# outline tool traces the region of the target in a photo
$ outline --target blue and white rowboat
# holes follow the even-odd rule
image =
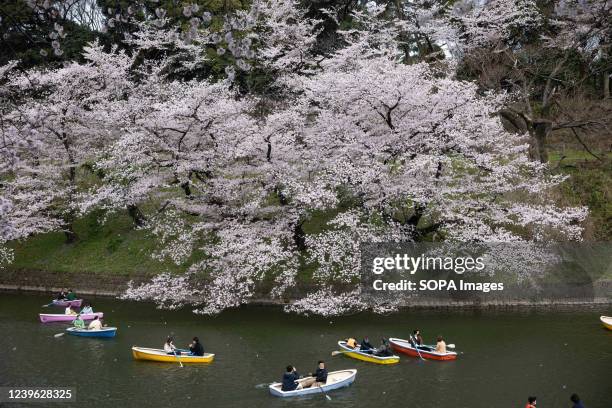
[[[66,332],[71,335],[79,336],[84,337],[103,337],[108,338],[115,337],[117,329],[116,327],[104,327],[100,330],[96,330],[82,329],[74,327],[66,328]]]
[[[356,369],[350,369],[346,370],[341,370],[328,373],[327,382],[322,387],[315,386],[303,389],[288,391],[281,391],[282,383],[274,383],[269,386],[270,393],[275,396],[282,397],[290,397],[326,393],[332,390],[350,386],[354,381],[356,377],[357,371]],[[300,383],[312,377],[305,377],[296,381]]]

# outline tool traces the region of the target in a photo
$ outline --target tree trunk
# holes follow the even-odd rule
[[[302,222],[298,222],[295,226],[294,230],[293,235],[294,242],[298,250],[302,251],[302,250],[306,249],[305,240],[305,233],[302,227]]]
[[[191,193],[190,182],[188,181],[186,181],[182,183],[181,182],[180,186],[183,190],[185,194],[187,197],[191,197],[192,191]]]
[[[604,99],[609,99],[610,97],[610,72],[608,71],[604,71],[603,76],[603,95]]]
[[[552,122],[544,119],[534,120],[531,126],[532,130],[530,133],[532,137],[532,142],[530,148],[530,155],[533,160],[538,160],[543,163],[548,163],[547,139],[552,130]]]
[[[64,227],[65,243],[67,244],[71,244],[77,241],[77,236],[73,228],[73,223],[71,219],[70,221],[66,223]]]
[[[132,219],[134,223],[137,227],[141,227],[145,224],[146,219],[139,208],[135,205],[132,205],[132,204],[127,206],[127,210],[129,215]]]

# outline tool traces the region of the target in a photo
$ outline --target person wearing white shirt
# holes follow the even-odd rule
[[[174,345],[171,337],[168,337],[164,345],[164,351],[168,354],[177,354],[176,349],[175,345]]]
[[[95,316],[94,320],[91,322],[90,323],[88,327],[89,330],[101,330],[102,328],[102,324],[98,316]]]

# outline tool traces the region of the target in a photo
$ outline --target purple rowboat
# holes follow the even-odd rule
[[[42,323],[55,322],[71,322],[76,319],[76,315],[66,314],[39,314],[40,319]],[[98,313],[84,314],[81,315],[82,320],[93,320],[97,315],[99,318],[103,318],[103,312],[96,312]]]
[[[53,306],[67,307],[68,306],[75,307],[79,307],[82,305],[83,299],[76,299],[71,301],[69,300],[53,300],[52,303]]]

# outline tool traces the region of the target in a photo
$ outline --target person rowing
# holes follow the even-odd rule
[[[410,343],[413,347],[422,346],[423,344],[423,340],[419,329],[416,329],[410,337]]]
[[[314,373],[310,373],[308,377],[313,377],[307,379],[303,381],[303,388],[316,387],[320,387],[325,385],[327,381],[328,372],[325,366],[325,364],[323,360],[318,361],[318,366]]]
[[[102,324],[100,320],[99,321],[99,316],[96,315],[92,321],[90,323],[88,327],[88,330],[101,330],[102,328]]]
[[[374,348],[369,341],[369,340],[368,336],[365,336],[360,344],[359,349],[359,351],[370,354],[372,353]]]
[[[180,354],[180,351],[178,351],[173,342],[173,339],[170,337],[168,337],[164,345],[164,351],[168,354]]]
[[[73,326],[78,329],[85,329],[85,324],[82,318],[81,319],[81,314],[77,314],[76,318],[73,323]]]
[[[298,389],[302,389],[302,385],[298,383],[299,375],[295,367],[291,365],[286,366],[286,371],[283,375],[281,382],[282,383],[281,388],[282,391],[292,391]]]
[[[195,356],[203,356],[204,354],[204,348],[202,344],[200,342],[198,337],[194,337],[191,344],[189,345],[190,355]]]
[[[76,294],[71,290],[73,289],[69,289],[67,294],[66,295],[66,300],[71,301],[76,300],[77,298]]]
[[[423,349],[423,337],[421,337],[421,331],[417,328],[410,336],[410,345],[415,348]]]

